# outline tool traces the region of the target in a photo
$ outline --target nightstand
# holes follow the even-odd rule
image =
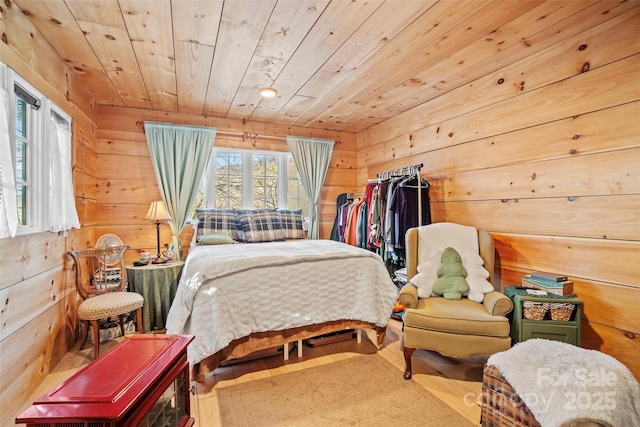
[[[535,296],[529,295],[525,289],[514,286],[505,286],[504,290],[505,294],[513,300],[514,305],[513,316],[511,320],[511,336],[513,343],[517,343],[533,338],[539,338],[560,341],[572,344],[577,346],[581,346],[581,319],[583,302],[579,298],[573,297],[558,297],[553,295],[543,296]],[[573,304],[574,308],[572,313],[567,321],[557,320],[551,320],[548,313],[542,320],[526,319],[523,306],[526,304],[555,304],[553,303]]]
[[[143,328],[145,332],[156,330],[164,329],[167,316],[176,292],[182,269],[184,265],[184,261],[173,261],[173,262],[162,264],[151,264],[144,266],[140,266],[126,265],[129,286],[129,290],[136,292],[142,295],[144,299],[143,312]]]

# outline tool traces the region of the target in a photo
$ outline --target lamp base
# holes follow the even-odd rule
[[[160,221],[157,221],[156,223],[157,237],[157,255],[156,259],[158,260],[161,258],[160,247]]]

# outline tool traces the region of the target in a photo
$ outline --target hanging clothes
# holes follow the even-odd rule
[[[339,222],[340,216],[339,214],[340,208],[346,201],[347,197],[347,193],[343,193],[338,195],[336,199],[336,217],[335,217],[332,229],[330,236],[330,240],[340,241]]]

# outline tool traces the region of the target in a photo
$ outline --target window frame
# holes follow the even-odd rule
[[[27,136],[30,145],[27,154],[27,168],[26,181],[29,190],[26,199],[27,207],[25,224],[18,224],[16,236],[48,231],[50,227],[50,219],[47,214],[50,198],[50,194],[48,190],[48,182],[50,171],[47,166],[51,165],[50,140],[51,135],[50,126],[51,116],[55,114],[66,123],[70,132],[72,132],[72,117],[49,99],[15,71],[0,61],[0,82],[7,91],[8,97],[9,135],[11,148],[12,163],[17,186],[18,178],[16,169],[17,129],[17,113],[16,108],[18,96],[15,90],[16,85],[38,101],[39,108],[35,109],[27,102],[26,111],[29,118],[29,127],[32,137]],[[69,153],[73,157],[73,152]]]
[[[254,178],[253,167],[254,156],[268,156],[275,157],[278,165],[277,192],[277,197],[278,209],[288,209],[288,173],[289,161],[292,156],[290,152],[285,152],[262,150],[251,150],[234,148],[214,147],[212,151],[207,170],[205,172],[201,186],[203,192],[202,201],[202,208],[215,208],[215,202],[216,198],[215,189],[215,184],[217,176],[216,165],[216,155],[220,153],[233,153],[242,155],[242,163],[243,177],[242,188],[243,192],[242,197],[242,205],[241,209],[254,209],[254,190],[253,182]]]

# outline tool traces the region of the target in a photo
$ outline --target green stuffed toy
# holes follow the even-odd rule
[[[433,294],[442,295],[445,299],[454,300],[460,300],[462,295],[469,290],[469,286],[466,280],[467,272],[462,263],[461,257],[455,249],[447,247],[442,254],[441,259],[441,264],[437,271],[438,278],[434,284],[432,290]]]

